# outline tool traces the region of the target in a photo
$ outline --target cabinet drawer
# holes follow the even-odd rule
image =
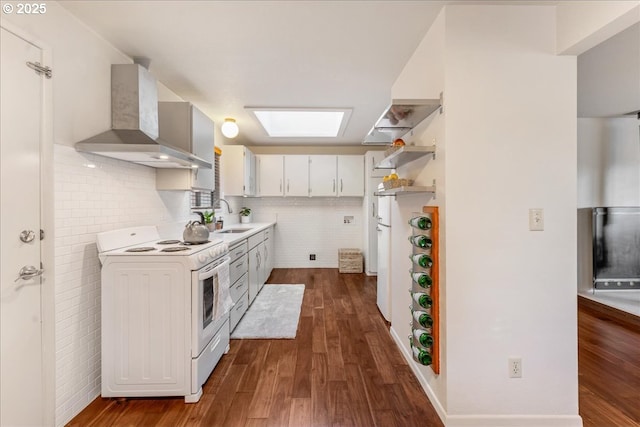
[[[236,303],[232,309],[230,313],[230,330],[233,331],[241,319],[244,314],[247,310],[249,305],[248,297],[248,293],[244,293]]]
[[[230,283],[233,284],[244,274],[248,272],[248,255],[246,254],[234,261],[230,264],[229,269]]]
[[[263,231],[263,237],[265,241],[269,239],[271,236],[271,228],[267,228],[267,229]]]
[[[231,298],[235,304],[239,300],[240,296],[248,290],[248,275],[244,274],[240,279],[231,286],[229,290]]]
[[[248,252],[247,241],[245,240],[239,244],[235,245],[229,249],[229,254],[232,263],[236,260],[238,259]],[[233,279],[232,282],[233,284]]]
[[[259,244],[264,241],[264,235],[263,237],[264,232],[260,232],[253,235],[248,238],[249,249],[253,248]]]

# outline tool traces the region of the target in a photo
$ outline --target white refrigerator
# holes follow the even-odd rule
[[[390,197],[379,196],[378,199],[378,214],[377,231],[378,235],[377,276],[377,305],[381,313],[386,320],[390,322],[391,316],[391,292],[389,272],[390,268],[390,259],[391,205]]]

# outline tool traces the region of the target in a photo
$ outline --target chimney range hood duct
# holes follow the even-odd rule
[[[159,138],[157,82],[145,67],[137,64],[111,64],[111,101],[112,129],[76,143],[75,147],[78,152],[87,152],[157,168],[212,168],[212,163],[167,143]],[[145,65],[148,66],[148,59]]]

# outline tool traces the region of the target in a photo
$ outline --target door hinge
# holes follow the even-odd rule
[[[50,79],[52,76],[52,70],[50,67],[46,66],[43,65],[38,62],[31,62],[27,61],[26,64],[29,68],[33,69],[36,73],[40,75],[44,74],[46,78]]]

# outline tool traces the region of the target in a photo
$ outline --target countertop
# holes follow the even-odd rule
[[[238,223],[226,225],[222,230],[218,230],[211,233],[211,237],[223,240],[226,243],[231,246],[243,240],[276,224],[276,222],[265,222],[263,223]],[[247,230],[242,232],[225,232],[225,230]]]

